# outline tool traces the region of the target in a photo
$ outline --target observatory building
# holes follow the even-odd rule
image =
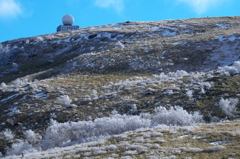
[[[62,21],[63,25],[58,26],[57,28],[57,32],[70,30],[74,30],[79,28],[79,26],[73,26],[72,24],[74,23],[74,19],[72,15],[66,14],[68,15],[63,16]]]

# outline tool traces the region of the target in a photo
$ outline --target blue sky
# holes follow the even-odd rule
[[[198,17],[204,17],[209,16],[213,17],[220,16],[233,16],[240,15],[240,0],[0,0],[0,42],[25,37],[34,36],[56,32],[56,27],[62,24],[61,19],[66,14],[70,14],[74,16],[75,20],[74,24],[83,27],[101,25],[129,21],[158,21],[170,19],[182,19]]]

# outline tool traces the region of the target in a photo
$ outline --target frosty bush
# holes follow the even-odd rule
[[[183,108],[178,106],[172,107],[168,110],[164,107],[160,107],[162,106],[159,107],[155,109],[156,114],[153,117],[152,121],[153,125],[163,124],[168,125],[176,126],[179,125],[181,126],[186,125],[190,125],[203,122],[202,116],[199,112],[195,112],[192,114],[188,113],[185,109],[184,111]]]
[[[55,121],[52,120],[51,124],[52,125],[47,128],[44,138],[43,148],[47,148],[45,149],[52,148],[58,146],[72,145],[72,144],[85,142],[93,140],[102,137],[100,136],[105,136],[123,133],[123,132],[133,130],[135,130],[139,128],[150,127],[151,121],[147,119],[143,119],[139,116],[131,116],[115,114],[110,117],[99,118],[94,121],[95,122],[89,121],[83,121],[68,123],[59,123]]]
[[[15,135],[10,129],[4,129],[6,130],[2,131],[2,133],[4,136],[6,140],[10,140],[14,139]]]
[[[119,41],[116,43],[116,47],[122,51],[124,49],[124,45]]]
[[[37,37],[36,38],[37,43],[38,42],[42,42],[44,39],[44,38],[39,36]]]
[[[186,93],[186,94],[189,98],[189,100],[191,100],[193,96],[193,91],[192,90],[188,90]]]
[[[26,141],[18,140],[18,142],[12,144],[11,148],[7,149],[7,155],[19,155],[23,153],[23,154],[37,151],[31,144]]]
[[[21,85],[28,84],[29,83],[28,79],[23,79],[17,78],[16,80],[12,81],[13,84],[18,86]]]
[[[26,130],[28,131],[24,132],[24,134],[26,141],[29,141],[27,142],[33,145],[36,146],[41,142],[41,136],[33,131],[31,130]]]
[[[3,88],[7,87],[7,86],[3,81],[1,84],[1,88]]]
[[[144,128],[148,128],[156,126],[160,124],[173,125],[189,125],[198,123],[203,122],[202,117],[198,112],[191,114],[184,110],[180,107],[176,106],[177,107],[172,107],[168,110],[163,107],[156,108],[156,112],[153,116],[146,114],[141,115],[137,116],[126,115],[122,115],[114,113],[109,117],[98,118],[93,121],[86,121],[58,123],[57,121],[51,120],[50,126],[46,130],[43,137],[35,133],[31,130],[24,132],[25,140],[20,140],[20,142],[15,142],[8,150],[7,154],[19,154],[24,151],[25,153],[30,152],[37,150],[44,150],[56,147],[68,146],[94,140],[111,135],[120,134],[127,131],[133,131],[137,129]],[[143,142],[145,138],[140,137],[133,140],[136,142]],[[160,136],[163,134],[152,134],[155,136]],[[71,104],[68,101],[67,104]],[[144,151],[145,149],[140,150]]]
[[[68,95],[63,95],[59,97],[58,96],[57,101],[58,103],[62,104],[67,107],[71,105],[72,99],[70,99]]]
[[[228,73],[231,75],[232,75],[240,73],[240,61],[235,61],[232,66],[228,66],[220,67],[219,66],[218,71],[224,71],[227,76],[227,72]]]
[[[161,75],[154,75],[154,77],[158,80],[163,81],[174,80],[182,78],[186,76],[189,76],[189,73],[185,72],[187,71],[182,70],[178,70],[175,72],[170,72],[167,74],[163,73],[163,72],[159,74]]]
[[[220,103],[219,101],[219,105],[224,113],[228,116],[230,117],[234,117],[237,110],[236,105],[238,104],[239,100],[238,98],[234,98],[226,99],[221,98]]]
[[[175,72],[169,72],[168,75],[169,77],[178,79],[181,78],[186,77],[184,76],[189,76],[189,73],[185,72],[187,71],[182,70],[178,70]]]

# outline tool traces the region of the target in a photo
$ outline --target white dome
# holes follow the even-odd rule
[[[66,14],[68,15],[63,16],[62,21],[63,24],[66,25],[72,25],[74,23],[74,19],[72,15]]]

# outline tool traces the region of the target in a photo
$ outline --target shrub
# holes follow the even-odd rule
[[[14,139],[15,135],[10,129],[5,129],[2,133],[4,136],[6,140],[10,140]]]
[[[2,89],[3,88],[7,87],[7,86],[3,81],[1,84]]]
[[[7,149],[7,155],[19,155],[23,153],[23,154],[32,152],[39,151],[34,148],[33,147],[31,144],[26,141],[20,140],[18,140],[18,142],[12,144],[11,148]]]
[[[234,98],[226,99],[221,98],[220,103],[219,101],[219,105],[224,113],[228,116],[230,117],[234,117],[236,112],[236,108],[237,110],[236,105],[238,104],[239,100],[238,98]]]
[[[68,95],[63,95],[59,97],[58,96],[57,101],[58,103],[62,104],[67,107],[71,105],[72,99],[70,99]]]
[[[162,107],[160,106],[155,109],[156,114],[153,117],[152,121],[153,125],[163,124],[168,125],[176,126],[179,125],[181,126],[186,125],[190,125],[203,122],[202,116],[201,116],[199,112],[195,112],[191,114],[189,113],[185,110],[183,110],[183,108],[178,106],[172,107],[168,110],[164,107]]]
[[[185,72],[187,71],[182,70],[178,70],[175,72],[170,72],[167,74],[163,73],[163,72],[159,74],[161,75],[154,75],[154,77],[158,80],[163,81],[174,80],[182,78],[186,76],[189,76],[189,73]]]
[[[90,141],[94,140],[111,135],[120,134],[127,131],[131,131],[142,128],[149,128],[155,126],[159,124],[176,125],[189,125],[198,123],[203,122],[202,117],[198,112],[191,114],[184,110],[180,107],[176,106],[177,107],[172,107],[168,110],[163,107],[156,108],[156,113],[152,117],[143,115],[135,116],[124,115],[116,114],[112,114],[110,117],[98,118],[93,121],[86,121],[58,123],[57,121],[51,120],[51,124],[49,126],[46,130],[42,138],[39,134],[35,133],[31,130],[29,130],[24,133],[25,137],[25,140],[22,140],[13,144],[11,148],[8,149],[8,154],[18,154],[22,151],[26,152],[30,152],[43,149],[44,150],[52,148],[57,147],[67,146]],[[134,138],[134,142],[144,142],[144,138],[142,137]],[[156,137],[163,135],[156,132],[149,135]],[[107,148],[109,150],[116,149],[116,146],[112,146]],[[145,151],[145,148],[139,149],[140,152]],[[65,103],[70,105],[70,102]],[[159,142],[163,142],[160,139]]]
[[[122,51],[123,50],[125,46],[119,41],[116,43],[116,47]]]
[[[31,144],[35,146],[37,146],[41,141],[41,136],[33,131],[31,130],[26,130],[28,131],[24,132],[24,134],[26,141],[27,141]]]
[[[219,71],[223,71],[226,73],[224,74],[229,73],[231,75],[237,74],[240,73],[240,61],[235,61],[232,66],[228,66],[220,67],[218,69]]]
[[[188,90],[186,93],[186,94],[189,98],[191,100],[193,96],[193,91],[192,90]]]
[[[28,84],[29,83],[28,79],[26,79],[20,78],[22,79],[18,78],[16,80],[12,81],[13,84],[18,86]]]

